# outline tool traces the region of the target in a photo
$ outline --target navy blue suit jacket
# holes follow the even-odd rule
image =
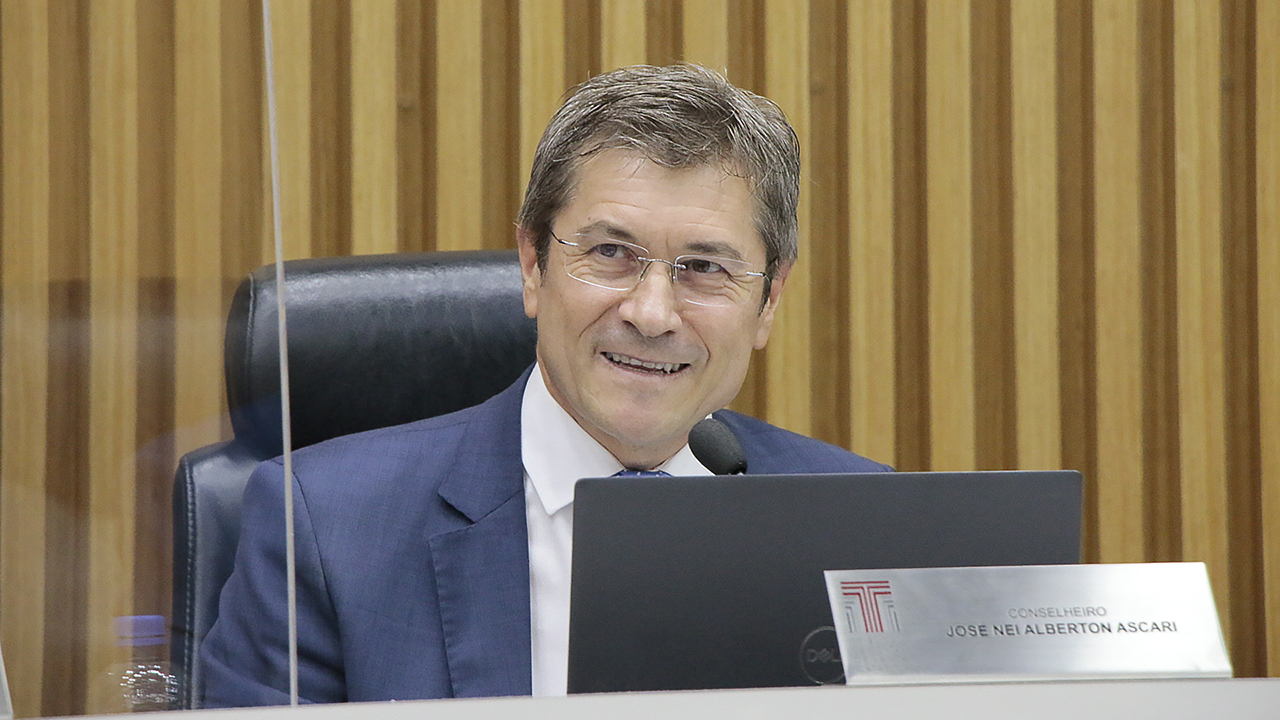
[[[296,542],[300,698],[314,702],[515,695],[531,693],[529,571],[520,435],[520,409],[527,372],[516,384],[479,406],[445,416],[339,438],[297,451],[293,457]],[[201,647],[207,707],[288,703],[283,474],[279,458],[259,465],[245,491],[241,537],[234,571],[221,596],[219,618]],[[864,472],[890,469],[852,453],[727,410],[716,413],[742,443],[752,473]]]

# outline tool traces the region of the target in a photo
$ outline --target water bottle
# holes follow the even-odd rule
[[[123,710],[130,712],[158,711],[174,709],[177,693],[177,683],[171,672],[168,657],[168,636],[164,617],[155,615],[117,617],[114,621],[118,644],[131,649],[131,661],[111,674],[117,684]]]

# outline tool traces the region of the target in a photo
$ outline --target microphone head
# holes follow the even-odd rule
[[[747,460],[739,442],[727,426],[716,418],[708,417],[695,424],[689,434],[689,446],[696,459],[706,468],[717,475],[744,474],[747,469]]]

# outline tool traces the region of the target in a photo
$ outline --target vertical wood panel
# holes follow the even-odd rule
[[[135,486],[133,567],[145,570],[133,573],[132,600],[134,614],[161,614],[171,609],[171,574],[151,573],[145,569],[172,566],[172,478],[177,456],[174,452],[174,321],[175,305],[173,281],[174,192],[175,99],[174,8],[162,0],[148,0],[139,6],[137,29],[139,81],[138,100],[138,167],[137,320],[135,420]]]
[[[753,92],[763,92],[765,82],[764,61],[764,9],[763,0],[730,0],[728,32],[728,78],[737,85]],[[760,417],[765,417],[766,390],[765,353],[756,351],[740,392],[730,407],[737,411]]]
[[[1256,154],[1257,162],[1256,189],[1258,264],[1259,377],[1262,462],[1260,512],[1262,519],[1263,603],[1267,663],[1266,672],[1273,677],[1280,676],[1280,521],[1280,454],[1280,353],[1280,281],[1280,179],[1280,0],[1258,0],[1256,20]]]
[[[970,3],[935,0],[929,3],[926,30],[927,143],[930,382],[932,468],[936,470],[972,470],[976,464],[973,314],[972,185],[970,86]]]
[[[793,431],[808,434],[811,425],[812,367],[810,311],[812,294],[809,268],[802,258],[788,277],[765,356],[765,381],[766,403],[769,420]],[[785,0],[768,0],[765,5],[766,41],[765,81],[767,94],[783,109],[799,137],[806,167],[810,162],[812,149],[808,147],[810,101],[809,96],[809,2],[789,2]],[[810,173],[807,169],[801,174],[798,216],[798,230],[802,250],[810,241]]]
[[[1143,272],[1143,352],[1144,478],[1148,518],[1146,533],[1147,560],[1176,561],[1182,557],[1179,421],[1179,373],[1178,369],[1176,187],[1174,115],[1174,45],[1173,10],[1170,3],[1143,2],[1139,4],[1140,122],[1141,192]]]
[[[530,174],[535,148],[544,128],[558,107],[567,85],[565,75],[565,9],[563,0],[539,0],[520,3],[520,179],[526,184]]]
[[[804,256],[810,290],[809,339],[811,366],[809,435],[837,446],[849,446],[849,377],[848,352],[851,322],[847,313],[849,290],[849,255],[847,158],[847,66],[841,56],[845,43],[847,24],[844,3],[833,0],[811,0],[809,8],[809,69],[808,73],[809,107],[806,147],[824,148],[823,152],[808,152],[808,227]]]
[[[218,331],[224,324],[221,249],[223,241],[222,210],[222,79],[221,28],[223,3],[219,0],[184,2],[175,6],[175,43],[184,50],[175,59],[175,154],[183,160],[177,164],[175,182],[175,235],[183,240],[175,244],[175,424],[184,446],[197,447],[220,440],[221,428],[217,421],[223,401],[222,344]]]
[[[481,208],[479,234],[468,239],[467,247],[478,249],[515,249],[515,236],[513,222],[518,212],[525,178],[520,177],[518,168],[520,129],[518,125],[520,80],[519,55],[515,50],[519,42],[519,13],[517,0],[491,0],[483,4],[481,46],[482,53],[481,122],[479,129],[481,153]]]
[[[352,253],[359,254],[394,252],[397,246],[396,85],[396,0],[365,0],[351,5],[351,73],[360,80],[351,85],[352,199]],[[478,37],[474,52],[478,56]],[[479,71],[475,68],[468,68],[473,74]],[[478,119],[478,113],[467,119]]]
[[[683,0],[683,37],[684,57],[685,61],[700,64],[727,74],[729,62],[729,0]]]
[[[1132,0],[1106,0],[1095,5],[1094,25],[1095,93],[1095,186],[1097,257],[1097,372],[1099,551],[1103,562],[1140,562],[1145,560],[1143,462],[1142,367],[1141,231],[1139,210],[1138,25],[1137,3]]]
[[[1254,3],[1231,2],[1220,5],[1220,99],[1221,207],[1222,329],[1224,365],[1224,467],[1227,545],[1231,566],[1231,614],[1234,632],[1228,643],[1236,673],[1251,676],[1263,671],[1265,664],[1265,637],[1262,604],[1256,592],[1263,574],[1256,561],[1264,520],[1256,508],[1238,499],[1259,497],[1261,466],[1258,405],[1258,352],[1256,276],[1257,261],[1255,153],[1255,64]]]
[[[101,682],[109,667],[127,656],[115,643],[113,618],[131,615],[134,569],[135,426],[137,389],[138,225],[138,122],[137,5],[127,0],[111,3],[92,3],[90,12],[91,212],[90,239],[90,311],[93,322],[90,334],[90,498],[88,615],[87,710],[94,713],[110,707],[111,687]]]
[[[970,31],[971,84],[970,89],[972,143],[970,153],[972,219],[971,234],[972,345],[975,457],[976,469],[1009,469],[1016,466],[1015,313],[1010,86],[1009,0],[988,0],[971,4]]]
[[[397,169],[397,219],[398,249],[405,252],[434,250],[436,222],[436,65],[435,46],[436,9],[433,0],[401,0],[398,5],[396,61],[397,121],[396,155]]]
[[[728,57],[728,78],[742,88],[759,93],[763,91],[764,83],[765,35],[764,0],[730,0],[728,35],[729,50]]]
[[[645,0],[645,63],[658,66],[681,62],[684,57],[683,4],[681,0]]]
[[[1019,467],[1057,468],[1061,466],[1061,436],[1059,383],[1057,169],[1055,4],[1033,0],[1014,0],[1011,9],[1012,118],[1014,298],[1016,329],[1016,439]]]
[[[647,59],[646,28],[646,0],[600,0],[601,26],[601,70],[605,71],[628,65],[645,63]]]
[[[312,132],[311,117],[312,95],[312,14],[310,3],[272,0],[274,68],[279,146],[282,217],[282,235],[285,259],[312,257]],[[264,244],[264,263],[275,262],[273,244]]]
[[[928,214],[927,122],[925,0],[895,0],[893,11],[893,199],[895,370],[893,377],[896,423],[894,465],[901,470],[916,471],[932,468],[931,458],[929,336],[929,299],[927,222]]]
[[[859,452],[889,463],[896,458],[896,404],[894,378],[895,348],[894,228],[893,45],[893,6],[889,0],[855,3],[848,6],[848,65],[849,225],[848,302],[850,322],[850,445]]]
[[[2,307],[0,381],[0,586],[0,632],[15,712],[21,717],[41,714],[45,613],[45,563],[47,398],[50,391],[48,370],[50,249],[49,26],[48,8],[41,1],[5,3],[0,21],[0,61],[3,65],[3,240],[0,244],[0,300]]]
[[[89,310],[88,304],[89,246],[89,80],[87,7],[70,3],[49,4],[50,90],[50,187],[59,189],[50,196],[48,382],[58,391],[46,393],[45,539],[29,538],[34,550],[44,547],[44,647],[42,707],[33,707],[31,712],[58,715],[84,712],[86,678],[84,668],[86,628],[83,608],[87,584],[88,486]]]
[[[1184,559],[1206,562],[1226,635],[1232,627],[1225,466],[1225,401],[1224,394],[1221,179],[1220,148],[1220,9],[1216,1],[1174,5],[1175,41],[1175,123],[1178,148],[1177,167],[1178,338],[1183,537]]]
[[[437,7],[437,158],[436,175],[439,179],[437,207],[437,250],[474,248],[482,235],[482,143],[481,126],[483,81],[482,72],[482,5],[468,0],[440,0]]]
[[[320,3],[312,6],[310,51],[312,99],[310,108],[312,173],[311,209],[312,251],[318,256],[350,254],[351,211],[350,170],[351,166],[350,105],[348,99],[350,84],[350,42],[346,40],[348,29],[348,5],[340,3]],[[434,114],[434,106],[428,112]]]
[[[1096,298],[1095,265],[1094,149],[1092,144],[1094,123],[1093,2],[1089,0],[1058,0],[1056,16],[1056,73],[1057,161],[1058,309],[1061,452],[1063,466],[1080,470],[1085,477],[1082,558],[1087,562],[1097,562],[1097,493],[1096,448],[1097,434],[1096,333],[1094,307]]]
[[[572,85],[583,82],[601,71],[602,65],[603,10],[598,0],[563,0],[564,4],[565,44],[565,64],[564,73],[567,84]]]
[[[264,173],[266,148],[264,68],[261,8],[259,0],[237,0],[224,5],[231,10],[222,14],[222,129],[223,174],[221,181],[223,239],[221,272],[224,279],[224,309],[229,304],[231,294],[243,276],[260,265],[264,253],[263,246],[272,242],[269,189],[269,181]]]

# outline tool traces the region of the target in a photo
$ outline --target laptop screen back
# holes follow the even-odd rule
[[[844,680],[822,574],[823,570],[1077,563],[1080,557],[1081,477],[1074,471],[1030,472],[997,472],[588,479],[578,482],[575,494],[568,692],[803,686]]]

